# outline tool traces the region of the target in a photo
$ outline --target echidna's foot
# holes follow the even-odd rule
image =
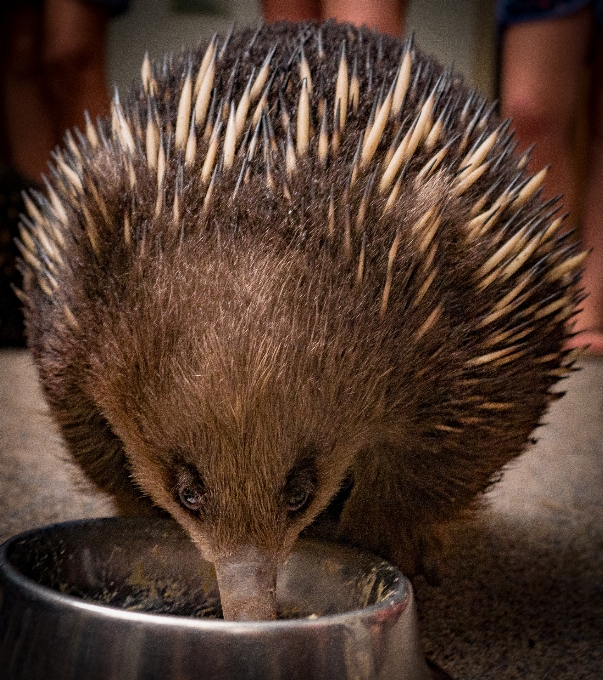
[[[393,563],[408,577],[416,576],[421,570],[421,563],[417,544],[410,529],[412,524],[408,517],[399,512],[386,515],[381,514],[377,503],[363,503],[357,495],[352,494],[351,503],[344,508],[338,529],[337,540],[351,544],[376,554]]]
[[[444,530],[438,525],[431,525],[427,526],[414,527],[412,538],[405,534],[403,537],[397,536],[395,541],[391,542],[388,550],[383,550],[379,553],[398,567],[407,577],[412,578],[421,575],[425,578],[429,585],[436,586],[440,585],[442,578],[442,569],[444,554]]]
[[[381,551],[380,554],[391,563],[398,567],[403,574],[409,578],[413,578],[422,573],[422,565],[420,555],[412,541],[406,535],[399,542],[388,551]]]
[[[442,569],[446,551],[446,547],[447,525],[439,524],[434,524],[424,529],[418,537],[420,571],[430,585],[436,586],[440,585],[442,578]]]

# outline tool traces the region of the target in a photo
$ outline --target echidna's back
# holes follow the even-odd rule
[[[380,415],[388,424],[403,416],[411,424],[417,471],[436,469],[418,492],[419,500],[460,508],[485,486],[495,470],[520,452],[551,397],[549,390],[574,360],[562,348],[576,301],[575,285],[582,254],[559,238],[555,205],[543,204],[538,192],[544,173],[531,177],[509,134],[482,97],[413,46],[366,30],[328,23],[322,26],[280,24],[216,39],[207,47],[143,65],[142,82],[123,105],[116,101],[111,120],[90,127],[59,154],[48,198],[36,197],[23,238],[30,340],[51,400],[65,423],[79,422],[93,407],[77,407],[72,396],[79,372],[89,375],[89,352],[131,344],[140,366],[153,361],[144,353],[171,352],[189,334],[187,347],[202,346],[208,333],[250,338],[246,353],[271,337],[286,361],[301,366],[289,377],[300,379],[309,366],[332,366],[321,379],[351,382],[348,397],[358,415],[363,384],[371,373],[387,377],[387,387],[379,399]],[[311,347],[317,336],[334,356],[351,357],[346,367],[302,359],[304,343]],[[304,327],[303,318],[325,320],[322,333]]]

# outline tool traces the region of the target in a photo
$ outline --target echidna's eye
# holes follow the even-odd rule
[[[205,494],[199,488],[193,487],[185,487],[179,490],[180,503],[191,510],[199,510],[203,503]]]
[[[178,499],[182,506],[191,511],[196,512],[201,510],[205,502],[206,491],[205,487],[196,470],[190,467],[181,467],[177,474],[176,481],[176,488]]]
[[[297,513],[304,509],[310,502],[312,495],[309,490],[300,490],[292,492],[286,499],[288,513]]]
[[[293,514],[299,513],[309,506],[314,497],[317,484],[317,476],[316,467],[312,459],[304,459],[295,465],[289,474],[283,492],[283,503],[288,513]]]

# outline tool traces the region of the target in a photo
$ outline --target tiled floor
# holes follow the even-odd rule
[[[425,647],[429,655],[460,680],[502,680],[524,678],[564,680],[603,679],[603,361],[590,359],[567,382],[568,395],[554,406],[548,418],[548,425],[537,432],[540,442],[508,470],[502,483],[493,490],[480,521],[459,528],[442,587],[434,589],[418,581],[417,594]],[[28,528],[60,520],[111,514],[111,502],[91,492],[66,459],[57,434],[47,415],[30,360],[24,351],[0,351],[0,540]]]

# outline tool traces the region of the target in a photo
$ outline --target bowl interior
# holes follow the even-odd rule
[[[187,536],[173,521],[125,518],[112,518],[68,523],[36,530],[12,540],[6,548],[6,559],[17,572],[41,585],[85,601],[133,611],[199,618],[221,618],[220,600],[213,564],[204,560]],[[380,559],[352,548],[310,540],[301,540],[278,573],[277,600],[279,619],[312,618],[344,613],[378,605],[386,606],[409,596],[407,583],[397,569]]]

